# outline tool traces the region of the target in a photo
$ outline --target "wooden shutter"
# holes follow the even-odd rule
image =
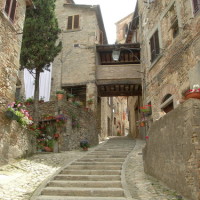
[[[72,29],[72,23],[73,17],[71,16],[69,16],[68,19],[67,29],[70,30]]]
[[[10,4],[11,6],[11,0],[7,0],[5,5],[5,9],[4,9],[7,15],[9,14]]]
[[[13,0],[11,9],[10,14],[10,18],[13,22],[14,21],[15,15],[16,6],[17,2],[16,0]]]
[[[193,0],[194,12],[195,13],[200,10],[200,0]]]
[[[79,27],[79,15],[75,15],[74,18],[74,29],[78,29]]]

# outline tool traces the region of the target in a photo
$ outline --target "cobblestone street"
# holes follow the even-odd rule
[[[0,168],[0,200],[29,200],[35,190],[44,180],[48,178],[58,170],[62,167],[79,158],[84,156],[87,153],[76,149],[76,151],[72,151],[59,153],[46,153],[38,154],[26,159],[22,159]],[[128,158],[125,164],[125,175],[127,184],[127,188],[131,194],[133,200],[183,200],[183,198],[179,196],[173,191],[169,189],[161,184],[156,180],[151,177],[147,176],[143,171],[142,162],[142,156],[141,152],[144,145],[144,141],[137,140],[135,144],[134,150],[128,155]],[[89,152],[94,150],[96,148],[90,148]]]

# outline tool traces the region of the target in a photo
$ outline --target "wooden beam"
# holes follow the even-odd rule
[[[105,97],[118,96],[141,96],[142,94],[142,92],[140,91],[131,91],[133,92],[127,91],[118,91],[120,92],[113,91],[105,92],[101,91],[100,94],[101,97]]]

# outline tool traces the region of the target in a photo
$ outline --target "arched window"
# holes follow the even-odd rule
[[[174,97],[170,94],[166,94],[168,95],[165,95],[162,101],[162,102],[161,106],[160,106],[162,110],[166,113],[167,113],[174,109],[173,98]]]

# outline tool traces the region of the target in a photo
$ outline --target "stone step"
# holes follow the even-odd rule
[[[123,189],[119,188],[70,188],[52,187],[47,187],[43,189],[41,193],[43,195],[61,196],[75,196],[99,197],[124,197],[124,193]]]
[[[111,188],[118,188],[122,187],[121,182],[119,181],[60,181],[56,180],[58,181],[52,181],[48,183],[48,186],[51,187],[77,187],[94,188],[104,188],[102,187],[108,188],[106,187]]]
[[[126,149],[128,150],[123,150],[109,149],[101,149],[103,150],[99,149],[94,151],[94,152],[101,153],[99,152],[105,153],[109,152],[110,153],[129,153],[131,150]]]
[[[124,197],[86,197],[74,196],[76,197],[72,196],[49,196],[43,195],[39,197],[35,200],[126,200],[126,198]]]
[[[121,155],[122,156],[127,155],[131,152],[123,152],[125,153],[117,152],[105,152],[107,151],[103,152],[103,151],[98,152],[94,151],[95,152],[91,152],[86,155]]]
[[[122,162],[93,162],[95,161],[91,162],[77,162],[77,161],[71,164],[72,165],[96,165],[94,166],[99,165],[116,165],[120,166],[124,163]]]
[[[107,171],[103,170],[64,170],[60,173],[62,174],[66,174],[77,175],[120,175],[121,173],[121,171],[119,170],[111,170]]]
[[[89,154],[91,155],[88,154],[87,156],[82,158],[82,159],[89,158],[87,159],[96,158],[120,158],[124,159],[128,156],[126,155],[122,155],[124,156],[120,155],[101,155]]]
[[[62,174],[61,176],[60,174],[56,176],[55,175],[54,180],[67,180],[78,181],[76,180],[83,181],[116,181],[121,180],[121,177],[118,175],[66,175]]]
[[[83,159],[80,159],[76,161],[79,162],[89,162],[93,161],[98,162],[124,162],[125,159],[123,158],[92,158],[88,159],[90,158],[86,159],[87,158]]]
[[[75,170],[73,169],[85,170],[89,170],[87,169],[94,170],[121,170],[122,167],[120,166],[109,165],[105,166],[99,165],[71,165],[69,166],[65,169],[70,169]]]

